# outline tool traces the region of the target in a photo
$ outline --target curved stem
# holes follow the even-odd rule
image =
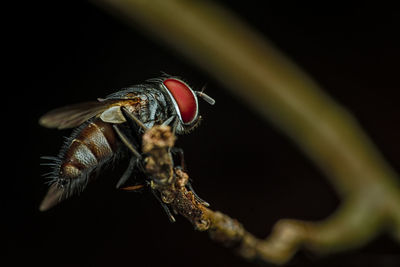
[[[100,0],[104,5],[121,14],[136,26],[138,23],[198,64],[226,85],[228,89],[247,101],[251,107],[255,108],[266,118],[272,121],[296,142],[326,173],[341,193],[357,190],[370,181],[381,180],[386,183],[393,183],[394,174],[351,115],[324,93],[316,83],[276,49],[270,42],[253,31],[229,12],[207,1],[181,1],[111,0]]]
[[[359,246],[365,243],[385,226],[398,238],[400,234],[400,196],[397,176],[380,154],[349,112],[335,102],[321,90],[320,86],[283,55],[267,40],[259,35],[226,10],[208,1],[196,1],[160,0],[156,1],[136,0],[92,0],[115,13],[121,15],[136,27],[138,24],[186,56],[222,82],[231,91],[246,101],[262,115],[277,126],[297,144],[326,174],[343,200],[343,204],[336,213],[325,221],[317,224],[316,229],[332,229],[336,231],[344,229],[343,233],[353,232],[353,239],[349,241],[346,235],[327,235],[332,231],[312,230],[307,222],[302,224],[307,226],[309,235],[305,235],[300,224],[284,223],[271,235],[280,237],[279,233],[297,233],[298,237],[285,259],[286,261],[301,243],[311,248],[324,242],[324,251],[335,251],[335,247],[341,246],[347,248]],[[279,263],[284,260],[274,260],[273,254],[264,259]],[[373,217],[370,224],[364,225],[362,219]],[[265,242],[280,241],[279,237]],[[265,246],[272,250],[272,246]],[[346,240],[348,245],[343,245]]]

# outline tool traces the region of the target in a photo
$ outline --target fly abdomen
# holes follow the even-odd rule
[[[54,161],[54,167],[51,175],[52,185],[47,194],[40,207],[41,210],[47,210],[62,200],[77,192],[81,192],[87,184],[94,176],[93,171],[99,168],[105,163],[112,159],[118,149],[118,143],[113,129],[111,125],[98,119],[94,120],[86,123],[74,131],[70,138],[68,138],[64,146],[61,150],[58,157]]]
[[[89,123],[83,128],[75,138],[71,139],[69,147],[65,152],[65,156],[64,156],[60,171],[60,178],[73,179],[93,170],[94,168],[99,167],[113,156],[117,147],[114,132],[110,124],[102,122],[102,121],[98,119]]]
[[[64,161],[61,166],[59,176],[63,179],[75,179],[85,175],[85,173],[89,172],[97,166],[99,162],[97,158],[94,154],[85,143],[85,142],[79,139],[73,139],[69,149],[66,154]],[[112,155],[111,150],[108,154]],[[106,158],[107,154],[102,157]]]

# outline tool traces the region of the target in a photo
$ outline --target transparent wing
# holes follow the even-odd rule
[[[110,105],[115,101],[106,101],[98,102],[92,101],[94,102],[88,102],[80,103],[59,108],[53,110],[49,112],[42,116],[39,120],[39,124],[45,127],[52,128],[63,129],[76,127],[91,118],[101,113],[110,107]]]

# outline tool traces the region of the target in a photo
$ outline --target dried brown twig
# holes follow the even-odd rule
[[[259,246],[262,242],[258,241],[255,237],[248,233],[238,221],[222,213],[213,211],[205,206],[203,202],[196,197],[194,193],[186,188],[189,178],[188,174],[179,167],[174,167],[172,157],[169,151],[173,147],[176,138],[172,133],[169,126],[154,126],[143,135],[143,151],[147,156],[145,160],[145,170],[151,180],[151,187],[161,195],[161,200],[171,208],[175,214],[179,214],[183,216],[191,222],[196,230],[209,232],[211,238],[227,246],[236,247],[241,255],[247,258],[254,258],[261,247]]]
[[[189,179],[189,175],[179,167],[174,167],[170,150],[174,145],[176,137],[173,135],[169,126],[156,126],[146,131],[143,137],[143,151],[147,156],[145,159],[145,171],[151,180],[151,188],[160,194],[162,202],[169,206],[175,214],[180,214],[190,221],[196,230],[203,231],[207,231],[212,239],[228,247],[234,248],[241,256],[250,260],[256,260],[271,261],[277,263],[284,262],[288,257],[288,253],[292,254],[296,251],[292,249],[292,244],[286,244],[281,241],[293,240],[294,232],[287,232],[286,228],[278,229],[270,239],[264,240],[260,240],[245,230],[241,223],[234,219],[220,212],[212,210],[206,207],[202,201],[197,198],[195,194],[186,187]]]
[[[307,222],[291,220],[280,220],[274,228],[270,237],[261,241],[248,234],[236,221],[191,202],[190,193],[177,186],[172,192],[176,193],[170,205],[176,211],[190,218],[194,215],[184,211],[178,204],[193,205],[188,211],[201,211],[201,215],[209,219],[208,231],[217,239],[239,244],[239,251],[245,258],[259,258],[264,261],[281,264],[288,261],[301,246],[320,254],[329,253],[361,247],[383,231],[390,233],[396,240],[400,242],[400,190],[398,176],[378,151],[349,112],[324,93],[320,86],[275,48],[270,42],[250,28],[228,11],[208,1],[185,1],[171,0],[167,1],[125,0],[91,0],[96,3],[129,21],[135,27],[142,26],[149,32],[171,46],[218,79],[229,89],[279,128],[295,142],[321,169],[327,176],[342,200],[341,206],[329,217],[319,222]],[[178,180],[182,173],[178,170],[173,170]]]

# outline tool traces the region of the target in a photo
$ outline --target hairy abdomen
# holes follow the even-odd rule
[[[74,131],[72,135],[66,142],[64,146],[61,150],[58,157],[54,159],[54,166],[51,175],[51,186],[48,193],[40,206],[40,210],[46,210],[57,204],[57,203],[75,193],[81,192],[90,180],[94,178],[93,172],[114,157],[118,149],[118,142],[111,124],[106,123],[98,119],[93,120],[93,121],[86,123]]]
[[[60,170],[60,178],[69,179],[75,179],[92,171],[92,170],[111,158],[114,154],[116,149],[116,141],[113,129],[110,124],[102,122],[102,121],[98,119],[92,122],[91,122],[74,138],[70,142],[69,148],[65,151],[65,155]]]

